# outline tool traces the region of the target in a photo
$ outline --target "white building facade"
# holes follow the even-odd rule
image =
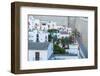
[[[49,42],[41,43],[36,43],[32,42],[28,44],[31,46],[28,47],[29,51],[29,55],[28,60],[30,61],[34,61],[37,60],[35,61],[44,60],[48,60],[53,53],[53,43],[47,43]]]
[[[29,40],[31,40],[33,42],[48,42],[48,32],[44,31],[32,30],[34,31],[29,31],[28,35],[29,33]]]
[[[31,61],[37,60],[35,61],[40,60],[48,60],[52,54],[53,52],[53,43],[48,42],[48,34],[50,34],[46,31],[48,31],[48,25],[46,21],[41,21],[38,19],[33,18],[33,16],[30,16],[29,20],[28,23],[29,21],[28,26],[29,24],[28,29],[28,48],[29,52],[27,53],[29,53],[28,60]]]
[[[29,56],[28,60],[30,61],[39,60],[46,60],[50,59],[50,58],[53,53],[53,44],[52,42],[48,42],[48,37],[49,33],[48,30],[53,29],[55,29],[59,31],[52,34],[55,36],[56,35],[59,39],[63,37],[66,38],[64,37],[69,37],[71,35],[72,29],[68,27],[66,26],[68,25],[59,25],[57,26],[56,22],[52,21],[42,21],[38,19],[36,19],[32,16],[29,16],[28,25],[28,38],[29,42],[28,40],[29,45],[28,43]]]

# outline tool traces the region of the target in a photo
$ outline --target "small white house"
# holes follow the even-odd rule
[[[63,38],[71,36],[70,35],[68,32],[64,31],[60,32],[59,31],[59,35],[58,38],[62,38],[63,36]]]
[[[29,40],[33,41],[34,42],[48,42],[48,32],[47,31],[43,31],[39,30],[41,31],[35,30],[30,31],[28,32],[29,36],[29,38],[28,36]]]
[[[56,22],[52,21],[48,22],[50,21],[43,21],[39,19],[35,19],[33,16],[29,16],[28,25],[29,25],[29,29],[32,30],[32,29],[43,30],[53,29],[57,29],[57,27]]]
[[[69,45],[69,49],[66,49],[66,52],[69,52],[67,53],[79,56],[79,45],[76,41],[76,43],[72,44]]]
[[[51,55],[52,57],[53,51],[53,43],[46,42],[44,43],[37,43],[36,41],[36,43],[29,41],[28,45],[29,47],[28,48],[29,52],[28,50],[29,54],[27,55],[29,55],[28,60],[31,61],[35,61],[36,60],[37,61],[42,60],[46,60],[50,59]]]
[[[36,38],[37,32],[37,30],[33,30],[35,31],[29,31],[28,34],[29,38],[28,36],[28,40],[31,40],[32,42],[36,42],[37,36]]]
[[[49,22],[45,21],[41,21],[40,23],[41,25],[40,26],[40,30],[42,30],[47,31],[48,29],[48,24],[47,23]]]
[[[38,36],[39,42],[48,42],[48,32],[44,31],[39,31],[38,35],[40,36]]]
[[[28,27],[30,30],[35,29],[40,29],[40,20],[39,19],[35,19],[33,16],[29,16],[28,23],[29,26]]]
[[[69,34],[73,33],[72,32],[72,28],[67,28]]]
[[[64,26],[59,29],[58,38],[62,38],[63,36],[63,38],[68,37],[70,37],[72,32],[72,29],[67,27],[66,25],[66,27]]]
[[[59,29],[59,30],[63,28],[63,26],[59,25],[57,25],[57,29]]]
[[[35,19],[34,22],[34,28],[38,30],[40,29],[40,20],[39,19]]]
[[[51,21],[47,23],[48,27],[48,29],[57,29],[57,27],[56,22],[52,21]]]
[[[79,51],[79,49],[78,51],[79,45],[77,44],[73,44],[75,45],[69,45],[69,53],[76,54],[78,55]]]
[[[28,29],[31,30],[34,28],[34,20],[35,20],[33,16],[29,16],[28,23]]]

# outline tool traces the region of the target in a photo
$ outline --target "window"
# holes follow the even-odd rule
[[[45,40],[47,43],[47,36],[45,36]]]
[[[35,60],[40,60],[40,56],[39,52],[35,52]]]
[[[47,23],[43,23],[41,24],[45,26],[46,24]]]
[[[39,24],[35,23],[36,26],[39,26],[37,25]]]
[[[48,28],[50,28],[50,25],[48,25]]]
[[[37,42],[39,42],[39,35],[37,33]]]

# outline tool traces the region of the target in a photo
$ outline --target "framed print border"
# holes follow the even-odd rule
[[[91,6],[87,6],[71,5],[67,5],[55,4],[39,3],[23,2],[15,2],[11,3],[11,72],[17,74],[29,73],[33,73],[48,72],[52,72],[61,71],[65,71],[80,70],[93,69],[97,69],[97,65],[98,67],[97,62],[97,32],[98,34],[97,27],[97,20],[98,22],[97,17],[97,7]],[[21,34],[20,27],[20,17],[21,19],[20,14],[20,9],[22,6],[29,7],[40,7],[51,8],[55,8],[60,9],[58,8],[63,9],[71,9],[78,10],[76,9],[83,10],[93,10],[94,12],[94,27],[95,25],[94,30],[94,35],[95,33],[94,38],[94,65],[86,66],[80,66],[76,67],[78,66],[73,67],[69,67],[53,68],[37,69],[33,69],[21,70],[20,67],[20,32]]]

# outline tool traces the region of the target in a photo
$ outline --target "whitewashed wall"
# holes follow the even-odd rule
[[[79,17],[70,17],[69,24],[70,22],[70,27],[71,25],[72,29],[78,28],[77,29],[80,33],[82,36],[82,40],[85,47],[88,48],[88,23],[87,19],[86,19]]]
[[[44,42],[48,41],[48,33],[46,32],[41,31],[39,34],[39,40],[40,42]],[[46,38],[47,36],[47,40]]]
[[[53,51],[53,43],[50,43],[48,49],[48,55],[47,56],[48,58],[52,55]]]
[[[36,60],[35,59],[35,52],[39,52],[40,56],[39,55],[41,61],[42,60],[47,60],[48,59],[47,56],[47,50],[29,50],[29,55],[28,53],[29,59],[27,60],[32,61]]]
[[[87,19],[81,18],[77,18],[76,20],[76,24],[75,25],[77,26],[75,26],[80,33],[81,35],[82,33],[82,41],[85,47],[88,48],[88,23]]]
[[[44,42],[48,41],[48,33],[43,31],[39,31],[39,32],[36,30],[35,30],[31,32],[27,32],[29,33],[29,40],[32,40],[33,42],[37,42],[37,33],[39,37],[38,36],[39,42]]]
[[[29,38],[28,36],[29,40],[33,40],[31,41],[36,42],[36,36],[37,32],[33,31],[34,32],[28,32],[29,34]]]

